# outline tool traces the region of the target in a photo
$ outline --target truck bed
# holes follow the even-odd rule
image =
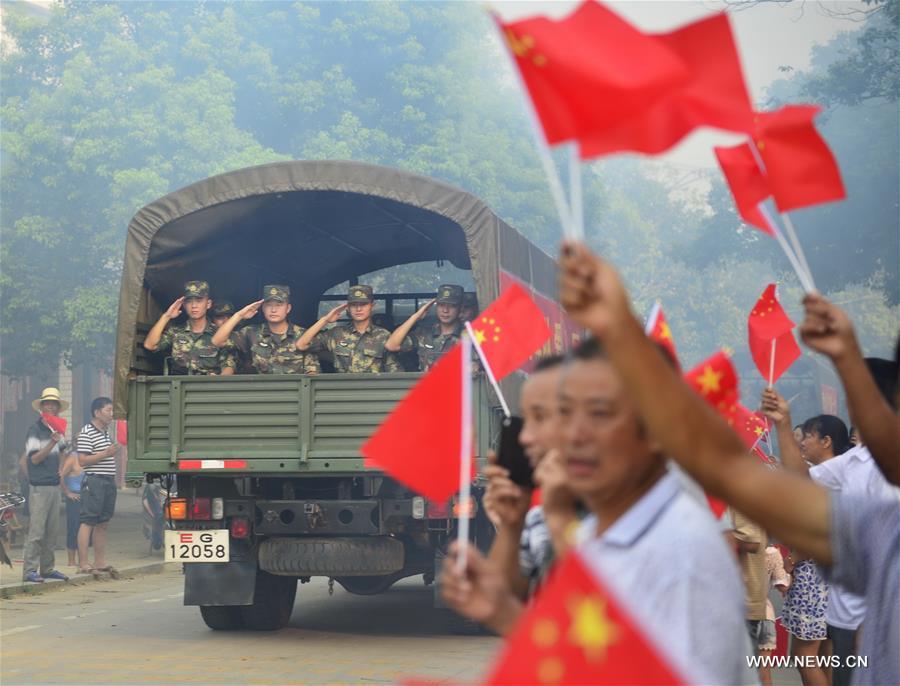
[[[149,473],[197,471],[247,472],[256,474],[357,473],[364,470],[359,448],[419,377],[420,373],[397,373],[393,374],[251,375],[224,377],[196,376],[138,376],[128,382],[128,470]],[[482,459],[500,426],[496,400],[486,381],[479,375],[473,383],[473,415],[475,419],[476,455]]]

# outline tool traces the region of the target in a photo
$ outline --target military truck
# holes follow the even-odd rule
[[[213,295],[241,305],[256,300],[264,283],[283,283],[292,287],[293,321],[307,326],[341,297],[328,291],[378,270],[411,263],[447,261],[470,273],[480,304],[492,302],[506,283],[516,281],[530,290],[556,332],[544,352],[565,348],[575,333],[567,329],[555,301],[555,262],[470,194],[437,181],[385,167],[350,162],[296,161],[238,170],[203,180],[150,203],[136,214],[128,227],[118,317],[114,396],[116,417],[128,419],[129,470],[141,470],[150,482],[161,481],[168,491],[166,558],[184,561],[186,605],[199,606],[204,622],[213,629],[273,630],[285,626],[291,616],[298,582],[324,575],[357,595],[382,593],[400,578],[421,574],[429,584],[456,529],[457,516],[472,517],[471,538],[481,548],[488,546],[494,531],[477,502],[461,513],[458,502],[428,502],[381,473],[365,467],[358,448],[419,377],[420,373],[287,375],[168,376],[166,360],[147,353],[142,346],[144,335],[190,279],[208,280]],[[473,393],[477,459],[482,461],[500,425],[499,403],[482,375],[477,377]],[[433,292],[375,294],[377,306],[386,321],[433,296]],[[504,393],[515,402],[517,381],[514,375],[503,382]],[[430,459],[425,444],[420,459]]]

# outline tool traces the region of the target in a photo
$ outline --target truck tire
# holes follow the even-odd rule
[[[242,621],[245,628],[254,631],[271,631],[278,630],[288,625],[293,609],[297,588],[297,578],[273,575],[258,569],[255,583],[254,600],[252,605],[240,607]]]
[[[275,575],[312,576],[379,576],[392,574],[404,568],[404,546],[399,540],[384,536],[333,539],[309,538],[270,538],[260,545],[258,555],[260,569]]]
[[[200,612],[204,622],[210,629],[222,631],[233,631],[243,628],[243,619],[240,606],[200,606]]]

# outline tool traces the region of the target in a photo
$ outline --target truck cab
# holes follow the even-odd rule
[[[475,292],[482,306],[493,301],[507,283],[516,282],[529,289],[555,333],[544,352],[561,351],[577,338],[555,304],[555,263],[470,194],[437,181],[385,167],[351,162],[297,161],[243,169],[206,179],[151,203],[136,214],[128,228],[119,309],[115,370],[115,412],[128,421],[129,471],[140,470],[149,482],[161,481],[168,492],[166,557],[185,562],[185,604],[199,606],[204,622],[213,629],[273,630],[288,624],[299,583],[318,575],[328,577],[355,594],[383,593],[398,579],[419,574],[430,584],[460,516],[472,517],[471,536],[474,544],[486,550],[494,531],[480,506],[481,484],[475,483],[475,507],[459,509],[457,502],[429,502],[380,472],[366,468],[358,449],[421,375],[407,359],[407,371],[384,374],[238,374],[234,376],[174,376],[167,373],[166,359],[143,350],[142,339],[188,280],[208,280],[213,298],[229,299],[238,307],[256,300],[264,283],[283,283],[292,287],[292,321],[307,327],[336,303],[347,286],[374,279],[377,316],[391,329],[436,291],[442,265],[452,265],[455,281]],[[483,375],[477,374],[473,394],[477,461],[482,462],[500,430],[500,404]],[[435,282],[412,275],[403,288],[384,289],[384,273],[412,264],[434,264]],[[520,374],[503,381],[503,393],[515,404]],[[420,459],[429,460],[427,444]]]

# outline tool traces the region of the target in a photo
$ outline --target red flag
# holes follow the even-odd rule
[[[727,355],[723,351],[719,351],[686,373],[684,378],[707,402],[720,413],[731,408],[738,398],[738,380],[733,366]]]
[[[846,194],[837,163],[831,151],[816,129],[813,120],[821,108],[817,106],[801,105],[790,105],[774,112],[757,114],[756,144],[765,165],[765,173],[778,209],[782,212],[845,198]]]
[[[748,318],[748,346],[755,365],[764,379],[773,383],[802,355],[801,351],[793,335],[794,322],[789,318],[777,299],[776,284],[769,284],[755,305]]]
[[[127,446],[127,420],[117,420],[116,425],[116,434],[118,443],[123,446]]]
[[[601,580],[585,567],[577,553],[570,553],[558,563],[550,580],[521,618],[507,641],[487,682],[488,686],[521,686],[525,684],[591,684],[596,686],[627,684],[677,684],[686,683],[652,643],[627,610],[604,586]]]
[[[65,434],[67,429],[67,420],[63,418],[47,413],[42,413],[43,420],[52,431],[57,432],[61,434]]]
[[[729,411],[722,414],[732,428],[737,433],[748,450],[753,450],[768,431],[768,425],[766,419],[760,414],[750,410],[737,401]]]
[[[680,370],[680,365],[671,331],[664,313],[659,302],[655,302],[645,325],[645,332],[650,339],[662,346],[668,351],[676,367]]]
[[[688,73],[680,58],[665,44],[639,31],[606,7],[592,0],[586,0],[570,15],[558,21],[540,16],[509,23],[498,22],[530,96],[549,143],[554,144],[570,140],[581,140],[586,136],[620,124],[623,120],[646,108],[663,95],[687,79]]]
[[[767,234],[774,237],[771,229],[758,208],[759,204],[772,195],[767,181],[761,170],[749,144],[745,143],[734,147],[714,147],[715,153],[733,197],[740,216],[748,223],[758,228]]]
[[[498,381],[521,366],[549,337],[551,333],[542,312],[523,289],[516,284],[512,284],[489,306],[471,322],[475,337],[495,377]]]
[[[669,149],[697,127],[706,126],[749,134],[753,133],[753,109],[744,80],[740,61],[727,14],[720,13],[689,24],[669,33],[656,35],[655,39],[680,57],[689,70],[689,77],[677,87],[658,99],[636,116],[625,119],[615,128],[599,131],[581,143],[581,158],[585,159],[620,151],[630,151],[656,155]]]
[[[470,369],[463,367],[462,348],[458,343],[436,363],[426,375],[421,378],[361,448],[366,466],[380,468],[415,491],[435,502],[444,502],[456,492],[460,485],[460,462],[462,434],[462,422],[465,416],[463,406],[463,388],[464,376],[471,382]]]
[[[705,494],[707,503],[715,518],[718,519],[724,514],[728,507],[726,503],[706,493]]]

